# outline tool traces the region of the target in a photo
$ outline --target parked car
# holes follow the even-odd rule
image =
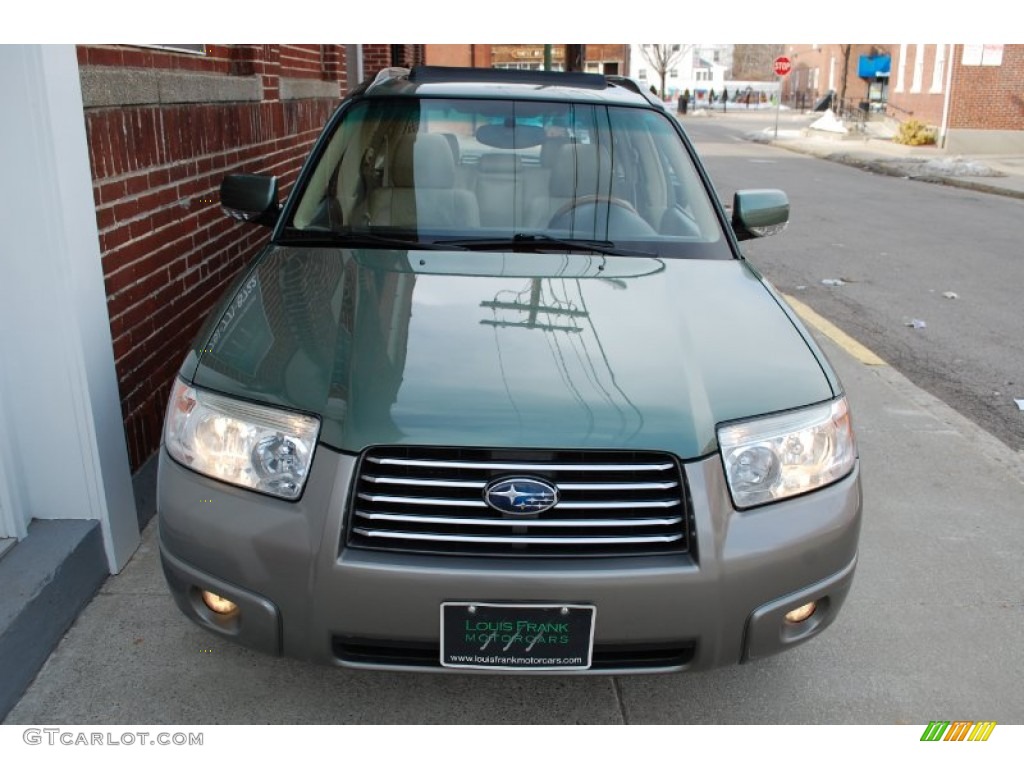
[[[693,670],[736,664],[779,652],[817,635],[836,618],[854,576],[862,507],[858,459],[846,396],[826,358],[784,301],[743,257],[738,241],[780,230],[788,220],[787,196],[778,190],[738,191],[727,214],[681,125],[641,87],[626,78],[585,74],[421,67],[386,70],[350,95],[332,116],[282,207],[274,178],[240,174],[224,179],[220,202],[231,215],[274,228],[269,243],[224,295],[184,361],[169,400],[159,470],[159,541],[166,579],[181,611],[203,628],[260,651],[343,667],[518,673],[619,673]]]

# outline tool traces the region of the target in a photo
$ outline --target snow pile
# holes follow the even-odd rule
[[[1001,176],[1001,173],[990,168],[981,162],[970,160],[966,160],[960,157],[952,158],[935,158],[927,160],[923,165],[922,172],[930,175],[959,177],[966,176],[977,176],[981,177]]]
[[[833,133],[838,133],[843,134],[848,133],[848,130],[831,109],[827,109],[820,118],[809,126],[811,129]]]

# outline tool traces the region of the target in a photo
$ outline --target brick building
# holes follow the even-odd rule
[[[836,95],[836,100],[845,99],[845,107],[856,108],[860,102],[869,100],[869,83],[858,75],[858,63],[862,56],[876,56],[887,53],[892,46],[877,44],[786,44],[783,53],[792,61],[792,70],[782,83],[782,102],[799,109],[811,109],[823,97],[831,91]]]
[[[449,66],[490,68],[492,64],[492,45],[486,44],[426,44],[424,48],[425,63],[434,66]]]
[[[0,208],[6,235],[0,291],[0,595],[0,658],[18,662],[0,665],[0,720],[17,700],[70,623],[110,573],[118,573],[138,546],[140,526],[152,509],[134,494],[132,476],[157,451],[168,388],[187,348],[214,301],[266,239],[268,230],[234,223],[220,212],[217,198],[221,177],[232,172],[275,173],[287,193],[316,135],[341,98],[356,82],[386,66],[419,64],[424,60],[422,45],[267,45],[234,46],[0,45],[0,99],[6,108],[0,161],[14,183],[0,186]]]
[[[891,81],[887,114],[898,120],[916,119],[937,128],[940,143],[951,152],[1024,153],[1024,45],[979,45],[901,44],[893,47]]]
[[[584,71],[608,75],[626,75],[629,71],[629,46],[620,44],[587,44],[583,46]],[[544,44],[504,44],[491,46],[491,66],[498,68],[527,69],[542,69],[544,60]],[[566,45],[552,44],[551,49],[552,68],[556,70],[565,70]]]

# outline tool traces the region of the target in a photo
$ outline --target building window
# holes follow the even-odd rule
[[[947,49],[946,45],[940,44],[935,46],[936,49],[933,70],[933,75],[930,93],[943,93],[943,79],[945,68],[945,64]]]
[[[924,66],[924,44],[915,44],[915,57],[913,77],[911,88],[911,93],[919,93],[922,89]]]
[[[643,68],[642,68],[638,70],[638,79],[642,80],[646,80],[647,78],[647,70]]]
[[[673,78],[677,78],[678,76],[678,70],[672,68],[669,72],[669,77]]]
[[[837,62],[834,56],[830,58],[829,79],[829,89],[835,92],[836,88],[836,66]]]
[[[905,69],[907,54],[907,44],[900,44],[898,58],[898,62],[897,79],[895,87],[895,92],[903,92],[905,89]]]

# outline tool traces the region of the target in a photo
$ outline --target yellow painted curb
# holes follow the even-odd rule
[[[866,365],[875,366],[884,366],[888,364],[872,351],[852,338],[808,306],[789,295],[783,294],[783,297],[803,321],[833,341],[858,361]]]

